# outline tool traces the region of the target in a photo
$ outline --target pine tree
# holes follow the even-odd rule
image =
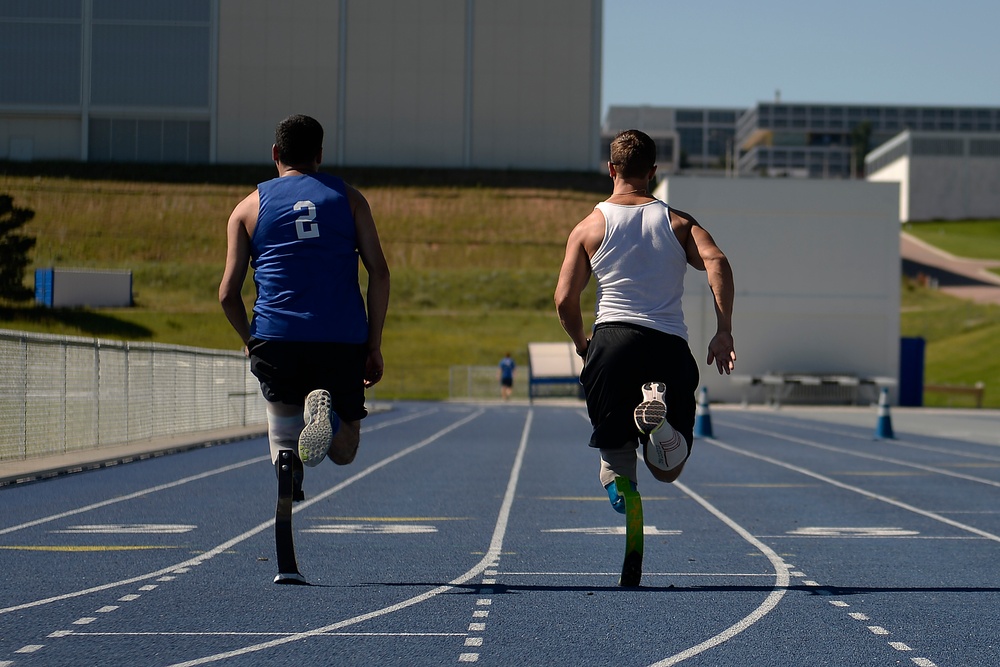
[[[24,301],[33,297],[33,291],[24,286],[24,275],[30,261],[28,253],[35,245],[37,239],[18,233],[19,229],[34,217],[34,210],[14,207],[12,196],[0,194],[0,298],[16,301]]]

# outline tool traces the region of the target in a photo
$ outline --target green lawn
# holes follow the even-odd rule
[[[606,193],[604,180],[577,179],[593,186],[553,184],[536,177],[501,175],[460,186],[435,184],[433,178],[378,178],[362,173],[356,180],[370,199],[392,272],[392,297],[383,350],[387,365],[386,379],[378,386],[378,397],[436,399],[448,394],[448,368],[453,365],[495,365],[507,350],[523,368],[528,341],[566,340],[553,310],[552,295],[566,236]],[[15,205],[32,209],[37,215],[24,231],[37,237],[31,268],[56,266],[64,268],[95,267],[133,270],[134,309],[54,310],[25,305],[0,304],[0,328],[128,340],[139,340],[235,350],[239,342],[223,317],[216,296],[224,262],[226,220],[233,206],[270,172],[260,169],[216,182],[195,183],[99,178],[47,174],[13,174],[0,168],[0,193],[12,194]],[[986,405],[1000,408],[1000,359],[990,344],[1000,336],[1000,307],[976,305],[904,282],[901,335],[927,339],[926,378],[927,383],[986,384]],[[1000,259],[1000,221],[908,224],[907,230],[953,253]],[[970,404],[966,398],[928,395],[929,404]],[[253,300],[250,280],[243,291],[247,304]],[[592,311],[592,285],[584,308]]]

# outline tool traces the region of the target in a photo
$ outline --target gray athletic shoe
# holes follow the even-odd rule
[[[299,457],[304,465],[313,467],[319,464],[326,456],[339,425],[339,418],[331,409],[331,395],[325,390],[320,389],[310,392],[306,398],[304,411],[306,423],[299,437],[298,446]]]
[[[667,411],[664,396],[666,388],[665,384],[660,382],[651,382],[642,386],[643,400],[636,408],[634,412],[634,419],[638,429],[644,435],[648,435],[661,427],[665,420]]]

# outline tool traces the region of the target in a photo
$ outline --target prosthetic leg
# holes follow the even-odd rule
[[[624,499],[626,520],[626,546],[619,586],[628,587],[638,587],[641,579],[644,535],[642,504],[640,496],[627,477],[617,476],[614,482],[618,495]]]
[[[275,584],[289,584],[308,585],[308,583],[298,570],[295,556],[292,527],[292,508],[295,486],[296,455],[290,450],[280,450],[275,464],[277,475],[277,490],[278,494],[275,519],[275,538],[278,573],[274,580]]]

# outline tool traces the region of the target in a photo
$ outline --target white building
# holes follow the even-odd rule
[[[601,0],[170,0],[50,0],[46,2],[0,2],[0,159],[197,163],[258,163],[268,160],[275,123],[292,112],[315,116],[326,127],[325,162],[330,165],[592,170],[599,161],[602,20]]]
[[[899,218],[901,222],[941,219],[946,220],[993,218],[1000,216],[1000,137],[995,133],[954,133],[905,131],[870,153],[865,159],[866,177],[869,182],[899,182]]]

